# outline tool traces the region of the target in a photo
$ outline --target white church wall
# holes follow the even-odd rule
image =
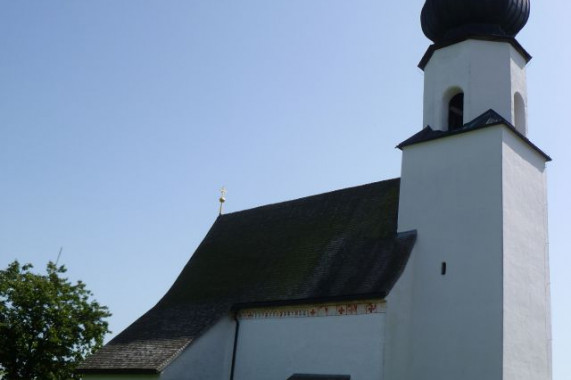
[[[502,369],[502,127],[497,126],[405,147],[403,153],[399,214],[399,231],[417,230],[417,240],[405,272],[387,299],[387,323],[390,333],[387,343],[385,360],[387,380],[437,379],[442,380],[462,379],[466,380],[501,379]],[[441,274],[442,262],[446,262],[446,274]]]
[[[411,379],[410,352],[411,343],[413,338],[411,335],[412,315],[413,310],[412,303],[413,299],[412,295],[414,282],[412,264],[414,260],[415,251],[413,250],[409,262],[401,276],[387,298],[386,332],[385,339],[384,362],[384,380],[404,380]]]
[[[545,173],[545,159],[523,142],[510,131],[505,128],[503,148],[503,175],[504,189],[503,193],[504,243],[504,319],[503,323],[504,335],[503,361],[504,380],[544,380],[551,379],[551,360],[548,249],[547,242],[547,195]]]
[[[430,125],[433,129],[446,130],[448,126],[447,117],[448,113],[447,98],[451,89],[461,89],[464,93],[464,123],[469,122],[491,108],[513,124],[515,120],[514,95],[518,92],[526,101],[525,59],[508,43],[474,40],[469,40],[436,50],[424,70],[425,75],[424,94],[424,108],[423,126]],[[521,133],[527,133],[524,128]]]
[[[219,321],[212,327],[189,346],[161,373],[160,380],[214,380],[229,379],[230,375],[235,333],[235,321],[231,316],[227,316]]]
[[[236,355],[235,380],[284,380],[296,373],[350,375],[352,380],[380,380],[382,376],[385,317],[384,306],[378,303],[378,309],[366,311],[364,303],[359,307],[362,312],[350,311],[351,306],[341,305],[345,310],[342,315],[329,312],[324,314],[323,309],[315,308],[314,317],[309,310],[304,316],[295,316],[295,312],[288,314],[273,313],[267,317],[262,316],[242,319],[240,323],[238,342]]]

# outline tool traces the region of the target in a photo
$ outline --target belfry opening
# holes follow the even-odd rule
[[[461,128],[463,125],[464,101],[464,93],[459,93],[452,97],[449,103],[448,108],[448,126],[449,130],[453,130]]]

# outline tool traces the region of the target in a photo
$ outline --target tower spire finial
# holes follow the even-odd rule
[[[223,186],[220,190],[221,195],[219,199],[220,205],[219,211],[219,215],[222,215],[223,211],[223,205],[226,200],[225,195],[227,191],[225,187]]]

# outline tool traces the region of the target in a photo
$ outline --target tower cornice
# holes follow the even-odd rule
[[[427,126],[395,147],[401,150],[408,146],[430,141],[458,135],[478,130],[495,126],[502,125],[512,132],[527,145],[541,156],[548,162],[552,160],[550,156],[533,143],[524,135],[516,129],[516,127],[492,109],[490,109],[471,121],[465,124],[462,128],[450,131],[433,130],[430,126]]]
[[[495,35],[469,34],[432,44],[431,44],[423,56],[418,65],[419,68],[424,71],[426,66],[432,57],[435,51],[468,40],[477,40],[486,41],[503,42],[511,44],[516,51],[524,58],[527,64],[532,58],[532,57],[515,38],[503,36]]]

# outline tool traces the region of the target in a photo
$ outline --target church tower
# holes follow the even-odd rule
[[[417,241],[404,273],[388,298],[387,339],[385,357],[387,380],[436,380],[551,380],[551,345],[545,164],[551,159],[528,139],[526,81],[525,67],[531,57],[514,38],[529,18],[530,0],[426,0],[421,17],[423,33],[433,41],[418,66],[424,71],[424,129],[399,145],[403,153],[398,231],[417,230]]]

